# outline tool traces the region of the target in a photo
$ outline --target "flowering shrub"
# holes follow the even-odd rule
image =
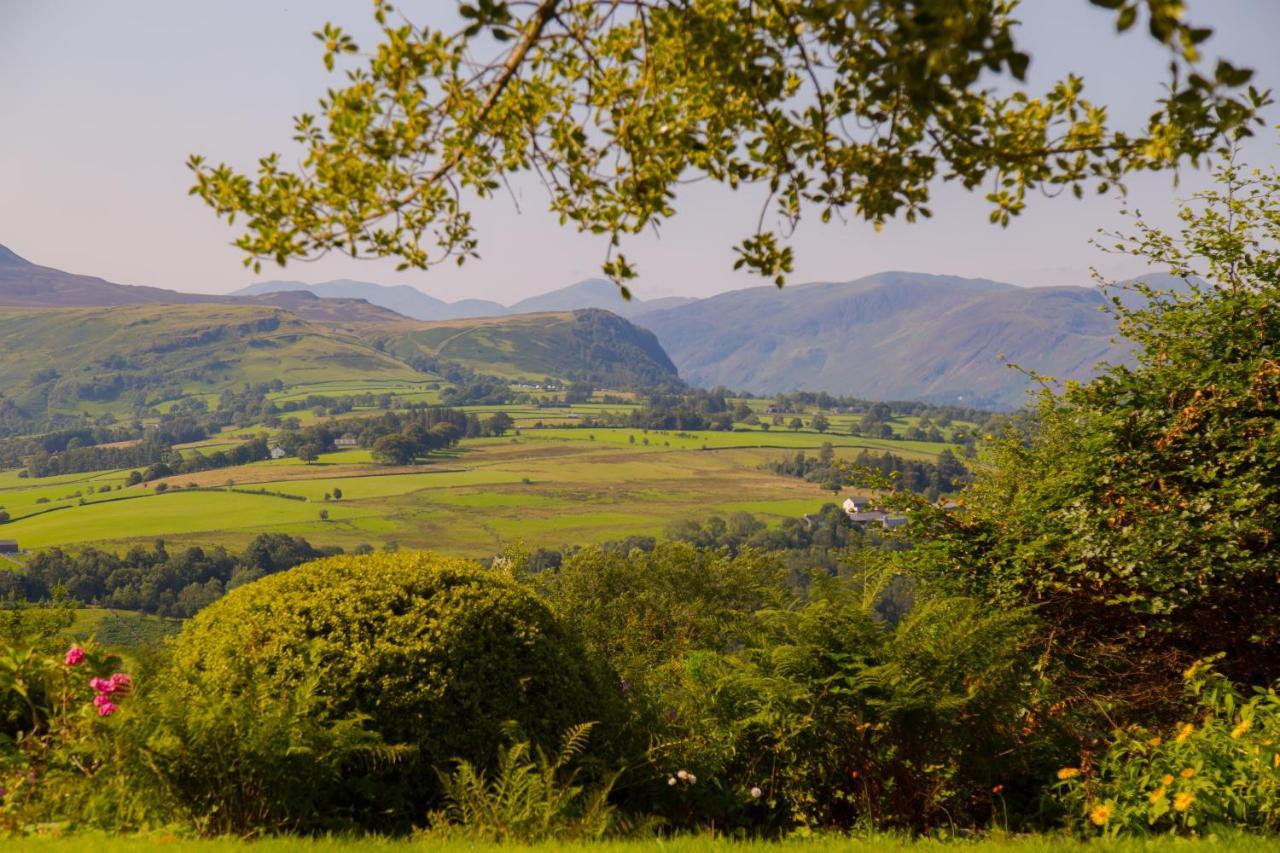
[[[91,644],[73,646],[61,656],[10,646],[0,647],[0,705],[11,710],[4,722],[4,736],[0,741],[0,820],[11,828],[67,812],[67,800],[79,796],[88,789],[78,784],[98,774],[110,759],[110,724],[103,719],[115,715],[132,686],[131,676],[119,671],[120,659]]]
[[[1080,830],[1087,833],[1130,834],[1157,832],[1192,834],[1223,826],[1254,830],[1280,831],[1280,697],[1275,688],[1255,688],[1251,697],[1242,695],[1208,663],[1196,664],[1184,674],[1189,692],[1197,699],[1197,719],[1177,723],[1172,729],[1155,731],[1135,726],[1115,733],[1111,743],[1094,764],[1089,761],[1058,771],[1058,790]]]

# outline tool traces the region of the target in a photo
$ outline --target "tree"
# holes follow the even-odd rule
[[[464,25],[451,33],[409,24],[383,0],[374,7],[383,42],[320,102],[320,117],[305,113],[295,120],[296,138],[307,148],[295,172],[276,153],[261,159],[255,176],[192,155],[193,190],[221,216],[247,224],[237,243],[253,266],[338,251],[356,255],[393,256],[412,268],[477,256],[478,241],[465,196],[492,197],[515,172],[536,172],[547,188],[552,212],[583,231],[604,235],[610,249],[602,270],[621,284],[636,272],[618,249],[623,238],[672,217],[677,183],[702,176],[733,188],[756,186],[767,191],[759,229],[738,243],[736,263],[782,282],[793,265],[792,249],[782,242],[809,209],[825,221],[845,214],[874,223],[931,216],[931,189],[939,178],[986,191],[993,222],[1004,224],[1024,209],[1028,192],[1106,192],[1131,172],[1194,163],[1230,138],[1249,133],[1269,95],[1245,88],[1252,74],[1224,60],[1209,68],[1199,49],[1212,32],[1184,19],[1185,0],[1090,0],[1113,11],[1116,29],[1131,29],[1144,9],[1146,28],[1167,53],[1172,68],[1168,96],[1157,102],[1145,127],[1133,133],[1106,126],[1106,107],[1083,98],[1083,81],[1072,75],[1039,94],[1023,85],[1031,57],[1019,48],[1014,4],[1003,0],[776,0],[770,3],[657,0],[548,0],[459,2]],[[331,72],[359,49],[340,26],[328,23],[318,35]]]
[[[997,607],[1034,606],[1044,626],[1041,638],[1060,697],[1105,697],[1108,727],[1139,711],[1177,707],[1183,693],[1182,670],[1207,656],[1225,653],[1220,666],[1234,681],[1270,685],[1280,672],[1280,456],[1276,443],[1280,401],[1280,176],[1247,176],[1230,166],[1220,174],[1222,184],[1183,208],[1179,232],[1168,234],[1137,220],[1134,234],[1113,235],[1113,247],[1173,273],[1167,288],[1139,284],[1112,292],[1121,330],[1138,348],[1134,366],[1112,366],[1096,379],[1055,394],[1046,389],[1033,418],[1013,423],[1006,438],[990,442],[991,457],[966,495],[964,513],[923,512],[933,540],[908,556],[917,568],[945,587],[982,597]]]
[[[11,518],[10,514],[7,510],[0,509],[0,524],[4,524],[9,522]]]
[[[334,500],[341,500],[343,496],[343,493],[341,489],[335,487],[332,491],[332,496]]]
[[[308,465],[313,462],[319,457],[318,447],[314,444],[308,442],[300,445],[297,449],[296,454],[299,459]]]
[[[405,465],[410,464],[416,459],[418,448],[412,441],[400,434],[390,434],[381,437],[374,443],[371,454],[374,461],[386,465]]]
[[[501,437],[510,429],[514,426],[514,421],[509,415],[504,412],[496,412],[487,421],[486,426],[488,433],[494,436]]]
[[[591,383],[586,381],[575,381],[570,384],[566,390],[564,400],[570,405],[590,402],[594,389]]]
[[[795,430],[797,431],[803,429],[804,423],[802,419],[797,417],[791,419],[788,425],[791,430]]]
[[[811,420],[811,425],[813,429],[820,433],[824,433],[830,426],[829,421],[823,413],[820,412],[815,414]]]

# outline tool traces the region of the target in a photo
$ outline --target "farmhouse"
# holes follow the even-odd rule
[[[358,446],[358,441],[354,435],[346,434],[334,440],[335,447],[340,448],[353,448]]]
[[[902,515],[894,515],[882,510],[866,510],[847,513],[850,522],[864,527],[876,524],[888,529],[904,526],[908,519]]]
[[[848,514],[860,513],[867,510],[870,505],[870,499],[863,497],[850,497],[845,499],[842,505],[843,510]]]
[[[270,458],[274,460],[282,459],[288,455],[284,449],[277,445],[270,448]]]
[[[0,540],[0,554],[17,554],[20,550],[17,542],[13,540]]]

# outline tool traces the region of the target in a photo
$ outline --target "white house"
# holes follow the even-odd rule
[[[284,449],[277,445],[270,448],[270,459],[277,460],[286,457],[288,454]]]
[[[869,507],[870,503],[869,499],[862,497],[850,497],[845,499],[842,505],[843,510],[848,514],[860,513],[864,511]]]
[[[349,434],[348,434],[334,440],[335,447],[342,448],[353,448],[358,446],[358,442],[357,438]]]

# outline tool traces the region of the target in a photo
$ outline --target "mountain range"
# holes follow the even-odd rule
[[[571,354],[585,352],[577,341],[584,328],[615,341],[619,330],[597,320],[566,324],[564,313],[603,308],[654,334],[658,352],[643,335],[627,334],[629,350],[662,374],[672,363],[685,381],[704,386],[721,385],[765,394],[796,390],[819,390],[871,399],[920,399],[994,408],[1018,407],[1032,383],[1024,370],[1077,381],[1092,376],[1099,362],[1126,360],[1129,346],[1116,340],[1116,326],[1103,293],[1092,287],[1023,287],[996,281],[906,272],[886,272],[850,281],[747,288],[700,299],[674,298],[624,301],[613,283],[595,278],[508,305],[480,299],[448,303],[410,287],[344,280],[313,284],[282,281],[262,282],[221,297],[118,284],[32,264],[0,246],[0,307],[109,307],[118,305],[220,303],[277,307],[307,321],[332,325],[383,347],[409,349],[424,357],[451,358],[440,346],[468,353],[482,342],[490,349],[472,354],[478,367],[499,360],[504,346],[532,363],[513,365],[508,357],[504,373],[566,372]],[[548,318],[531,326],[519,317],[547,313]]]
[[[1010,365],[1063,379],[1082,380],[1092,375],[1098,362],[1125,360],[1128,346],[1115,342],[1116,328],[1105,296],[1095,287],[1024,287],[997,281],[906,272],[885,272],[851,281],[740,289],[701,299],[675,298],[623,301],[615,284],[595,278],[506,306],[477,300],[449,304],[410,288],[346,281],[309,285],[293,282],[264,282],[236,293],[273,293],[300,286],[316,294],[356,297],[423,319],[512,316],[530,312],[598,308],[611,311],[653,332],[686,381],[703,386],[721,385],[765,394],[796,390],[822,390],[870,399],[920,399],[1004,409],[1020,405],[1032,383],[1025,372],[1010,369]]]
[[[231,296],[257,296],[287,292],[308,292],[324,298],[342,297],[362,299],[417,320],[431,321],[504,316],[543,312],[555,312],[593,308],[603,309],[627,318],[696,301],[692,298],[669,297],[648,301],[638,299],[624,300],[616,284],[602,279],[590,279],[508,305],[488,300],[468,299],[450,303],[428,295],[412,287],[401,285],[392,286],[345,279],[311,284],[298,281],[269,281],[256,283],[233,292]]]

